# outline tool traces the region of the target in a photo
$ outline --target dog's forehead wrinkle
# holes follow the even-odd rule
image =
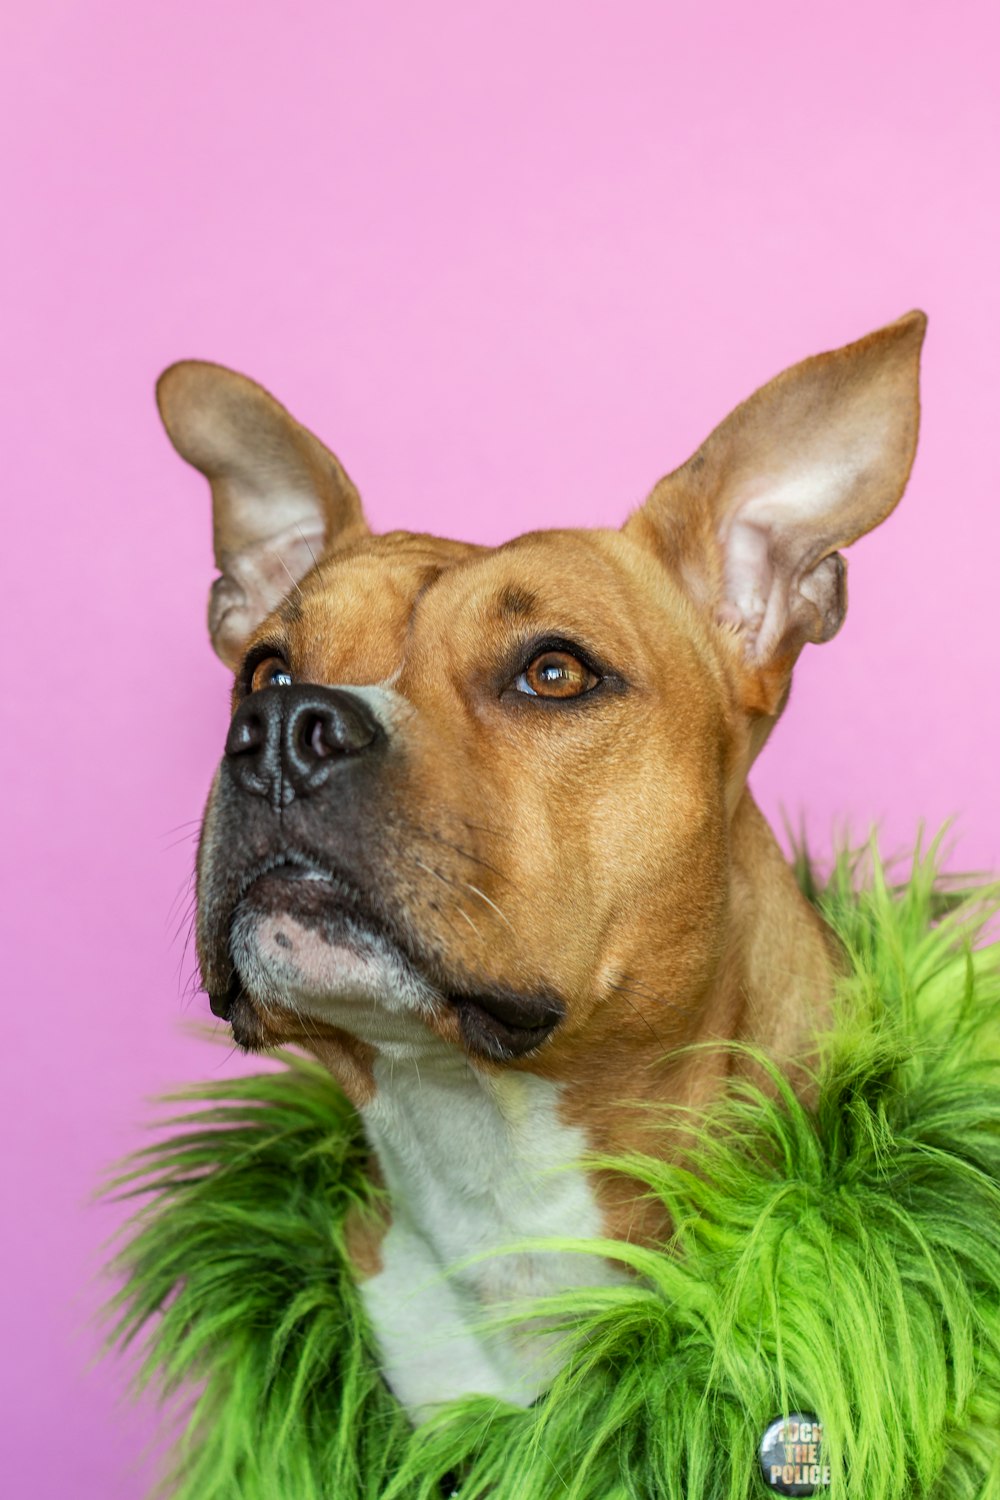
[[[502,587],[496,602],[496,613],[501,618],[520,618],[531,614],[538,605],[537,595],[532,590],[514,583],[508,583]]]
[[[426,568],[424,576],[413,597],[408,614],[400,659],[396,668],[384,681],[385,685],[391,687],[398,681],[406,665],[408,650],[412,639],[419,606],[434,586],[447,571],[446,565],[434,563]]]
[[[327,652],[360,649],[367,654],[373,642],[380,639],[383,670],[368,679],[390,687],[397,682],[406,664],[408,649],[427,597],[441,579],[493,549],[424,534],[399,532],[369,538],[347,549],[326,554],[308,576],[303,587],[288,595],[278,610],[278,617],[289,626],[295,626],[298,640],[313,657],[316,641],[325,642]],[[341,657],[345,666],[350,660],[350,654]]]

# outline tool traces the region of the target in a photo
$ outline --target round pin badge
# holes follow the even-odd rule
[[[763,1481],[768,1490],[781,1496],[814,1496],[830,1486],[830,1469],[823,1456],[823,1427],[816,1415],[809,1413],[793,1413],[770,1422],[759,1445],[759,1456]]]

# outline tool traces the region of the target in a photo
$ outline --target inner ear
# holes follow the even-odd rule
[[[664,478],[624,530],[652,547],[737,650],[747,703],[762,713],[774,713],[785,695],[793,662],[806,641],[826,641],[840,628],[846,609],[846,564],[839,551],[887,518],[903,493],[914,457],[919,419],[918,371],[926,317],[916,311],[854,343],[801,362],[762,387],[719,425],[689,462]]]
[[[209,626],[214,649],[229,666],[236,667],[247,639],[265,618],[325,554],[369,534],[358,493],[335,456],[259,385],[234,371],[203,361],[182,361],[163,373],[157,387],[157,400],[165,428],[177,452],[209,479],[212,491],[214,556],[220,575],[210,588]]]

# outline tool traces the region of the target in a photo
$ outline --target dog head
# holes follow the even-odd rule
[[[216,566],[208,620],[216,651],[235,672],[232,721],[205,815],[198,864],[198,947],[204,987],[244,1048],[325,1038],[366,1050],[411,1045],[416,1035],[441,1037],[480,1067],[554,1068],[559,1058],[613,1044],[623,1028],[647,1025],[655,1003],[657,1042],[675,1046],[693,1037],[724,947],[730,886],[730,830],[749,768],[785,704],[794,663],[804,643],[829,640],[845,617],[845,547],[886,518],[901,495],[913,460],[918,424],[917,370],[925,318],[915,312],[853,344],[790,368],[730,414],[689,461],[662,480],[620,530],[538,530],[493,549],[416,533],[371,534],[356,490],[338,460],[256,383],[216,365],[186,361],[168,369],[157,387],[161,413],[174,447],[212,483]]]

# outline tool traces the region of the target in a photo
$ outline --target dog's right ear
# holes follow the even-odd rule
[[[258,384],[224,367],[203,361],[182,361],[167,368],[157,384],[157,402],[167,433],[179,454],[208,478],[212,489],[214,553],[220,576],[212,585],[209,603],[209,628],[214,649],[225,663],[235,669],[248,637],[331,546],[353,542],[368,534],[358,493],[335,456]]]

